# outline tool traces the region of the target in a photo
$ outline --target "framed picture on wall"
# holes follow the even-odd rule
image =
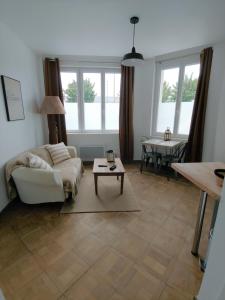
[[[21,86],[20,81],[13,79],[9,77],[5,76],[2,75],[1,77],[3,92],[5,102],[7,117],[8,121],[24,120],[25,119],[23,103],[21,90]]]

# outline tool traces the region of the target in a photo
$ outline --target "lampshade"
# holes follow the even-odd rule
[[[43,100],[43,101],[40,112],[43,114],[65,114],[65,110],[63,105],[59,97],[57,96],[45,96]]]
[[[121,65],[128,66],[135,66],[139,64],[142,64],[144,61],[143,55],[139,53],[136,52],[135,47],[133,47],[132,50],[132,52],[125,54],[121,63],[123,64]]]

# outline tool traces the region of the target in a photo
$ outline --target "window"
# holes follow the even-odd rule
[[[108,130],[119,129],[119,109],[120,89],[120,74],[112,73],[106,73],[105,76],[105,128]]]
[[[153,127],[153,135],[162,135],[168,126],[175,137],[183,137],[188,136],[189,132],[193,108],[200,68],[199,60],[199,56],[192,56],[179,59],[166,61],[157,63],[156,78],[156,88],[154,108]]]
[[[119,127],[119,109],[120,87],[120,71],[116,69],[90,69],[88,70],[80,68],[76,68],[71,71],[63,70],[61,73],[61,77],[64,97],[66,116],[65,114],[67,130],[70,131],[88,132],[103,131],[118,131]]]
[[[77,73],[71,72],[72,73],[62,72],[61,75],[62,85],[65,103],[65,107],[66,115],[65,113],[66,123],[67,125],[69,130],[77,130],[79,129],[78,112],[78,99],[77,78]]]
[[[102,100],[101,95],[101,73],[83,73],[83,92],[84,114],[84,129],[87,130],[101,130],[102,126],[101,121],[102,123],[101,114],[101,104]]]

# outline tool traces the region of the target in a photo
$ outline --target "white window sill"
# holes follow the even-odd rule
[[[113,135],[117,134],[118,136],[119,132],[120,131],[67,131],[67,135],[91,135],[89,134],[93,135],[91,134],[96,135],[108,135],[112,134]]]

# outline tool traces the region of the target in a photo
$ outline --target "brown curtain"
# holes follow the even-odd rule
[[[205,117],[207,104],[208,92],[210,77],[211,68],[213,53],[212,47],[204,49],[201,53],[200,58],[200,72],[197,87],[194,105],[190,130],[187,147],[186,156],[186,161],[191,162],[200,162],[202,159],[203,141],[204,133]]]
[[[46,96],[59,96],[60,99],[63,104],[63,95],[61,81],[60,72],[59,61],[56,57],[56,59],[45,58],[44,65],[45,88],[45,92]],[[60,142],[64,142],[67,146],[66,124],[65,123],[65,115],[48,115],[49,140],[50,145],[51,144],[55,144]]]
[[[122,66],[121,69],[121,77],[120,100],[119,124],[119,132],[120,152],[121,160],[124,162],[132,161],[133,159],[134,146],[133,129],[133,98],[134,76],[134,67],[130,67]]]

